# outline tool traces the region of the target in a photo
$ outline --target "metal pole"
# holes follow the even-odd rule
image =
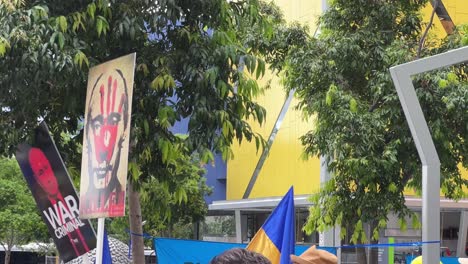
[[[323,246],[330,247],[335,246],[335,240],[334,242],[335,237],[334,232],[335,227],[330,228],[330,229],[323,232],[319,233],[319,246]],[[320,156],[320,181],[321,187],[324,187],[327,182],[331,179],[331,174],[329,173],[327,164],[325,156]]]
[[[461,211],[460,214],[460,222],[458,236],[456,256],[459,257],[466,257],[466,251],[468,227],[468,211]]]
[[[440,162],[426,122],[413,85],[410,75],[398,66],[390,69],[398,95],[419,154],[422,164],[422,238],[424,242],[441,240],[439,231],[440,227]],[[440,244],[436,243],[423,243],[422,250],[423,263],[432,264],[437,264],[440,260]]]
[[[236,211],[235,209],[235,219],[236,237],[236,242],[238,243],[242,243],[242,233],[241,216],[241,212],[238,208]]]
[[[83,255],[82,254],[83,264],[91,264],[90,259],[89,261],[88,253],[90,252],[86,253]]]
[[[103,242],[104,234],[105,218],[98,218],[98,230],[97,235],[96,254],[96,258],[95,263],[98,264],[102,264],[103,250]]]
[[[422,247],[423,251],[423,263],[428,264],[438,264],[440,260],[440,243],[433,243],[440,240],[440,161],[423,113],[416,94],[415,88],[412,82],[411,76],[417,74],[464,62],[468,60],[468,47],[464,47],[440,54],[399,65],[390,68],[390,72],[396,89],[422,164],[422,196],[423,200],[422,209],[423,218],[422,237],[424,243]]]
[[[422,239],[427,242],[440,240],[440,195],[439,197],[440,189],[440,167],[439,163],[434,165],[423,165],[422,184],[422,218],[423,222],[422,231]],[[426,243],[422,245],[423,263],[435,264],[439,263],[440,257],[440,243]]]
[[[328,8],[328,0],[322,0],[322,13],[326,12]]]

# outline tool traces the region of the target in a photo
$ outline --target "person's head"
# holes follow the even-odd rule
[[[324,250],[319,250],[318,248],[317,250],[315,246],[313,246],[309,248],[299,256],[291,255],[291,259],[292,263],[297,264],[337,264],[338,260],[336,256]]]
[[[271,264],[270,260],[258,253],[254,252],[241,248],[235,248],[228,250],[215,257],[211,260],[210,264]]]
[[[58,183],[49,161],[41,149],[32,147],[30,150],[28,155],[29,163],[30,163],[34,178],[44,191],[49,195],[55,195],[59,193]]]
[[[86,137],[87,141],[89,174],[93,181],[88,184],[93,184],[95,189],[105,189],[112,178],[117,177],[116,173],[119,168],[121,147],[125,138],[125,134],[129,118],[127,82],[119,70],[115,70],[110,73],[103,74],[97,78],[92,89],[88,104],[86,128]]]

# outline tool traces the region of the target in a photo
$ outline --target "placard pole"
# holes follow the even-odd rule
[[[98,264],[102,264],[103,250],[103,244],[104,232],[105,218],[98,218],[98,230],[97,235],[96,254],[96,258],[95,263]]]

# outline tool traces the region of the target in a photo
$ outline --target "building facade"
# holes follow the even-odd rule
[[[268,155],[262,155],[261,151],[257,151],[254,143],[244,142],[240,145],[233,146],[234,158],[226,163],[221,160],[217,160],[214,167],[209,167],[208,184],[215,187],[215,198],[209,198],[208,204],[211,215],[232,215],[235,220],[236,235],[232,242],[248,242],[266,219],[271,211],[290,187],[294,185],[296,213],[296,243],[315,244],[329,246],[340,245],[339,234],[333,230],[323,234],[306,235],[300,230],[308,217],[308,209],[311,205],[307,198],[318,191],[321,183],[329,177],[326,170],[318,157],[306,160],[301,157],[303,150],[299,137],[311,129],[311,122],[304,120],[300,112],[294,109],[296,102],[293,96],[285,94],[278,76],[267,73],[260,81],[260,85],[271,81],[271,88],[258,100],[267,110],[267,119],[263,126],[252,124],[253,128],[262,134],[264,138],[273,142]],[[455,202],[441,197],[441,242],[442,254],[466,257],[468,228],[468,199]],[[316,32],[318,16],[327,8],[326,0],[275,0],[274,2],[283,10],[286,20],[290,22],[295,21],[308,25],[311,32]],[[447,23],[450,22],[456,25],[468,23],[468,0],[443,0],[443,9],[439,8],[430,33],[443,38],[447,33]],[[400,231],[397,217],[389,216],[389,222],[381,237],[381,244],[390,240],[397,242],[406,242],[421,241],[421,230],[412,228],[410,224],[406,232]],[[407,206],[420,214],[422,203],[421,198],[409,192],[406,201]],[[414,253],[420,248],[409,247],[396,250],[395,258]],[[423,11],[425,21],[429,21],[433,8],[429,4]],[[382,252],[382,263],[386,263],[385,252]],[[468,179],[468,172],[464,170],[463,175]]]

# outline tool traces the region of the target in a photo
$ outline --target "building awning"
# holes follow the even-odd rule
[[[245,199],[235,200],[231,200],[213,201],[213,203],[209,205],[209,211],[214,211],[247,210],[251,211],[260,210],[271,209],[277,206],[280,201],[282,197],[269,197],[265,198]],[[464,199],[457,201],[443,198],[439,200],[441,209],[468,210],[468,199]],[[294,197],[295,208],[309,208],[312,204],[309,200],[310,195],[298,195]],[[408,196],[406,198],[406,204],[409,208],[418,209],[422,207],[422,198],[418,197]]]
[[[235,200],[231,200],[213,201],[213,203],[209,205],[209,211],[222,210],[258,210],[271,209],[277,206],[280,201],[283,197],[267,197],[265,198],[245,199]],[[298,195],[294,197],[295,208],[299,207],[308,208],[311,204],[308,199],[311,195]]]

